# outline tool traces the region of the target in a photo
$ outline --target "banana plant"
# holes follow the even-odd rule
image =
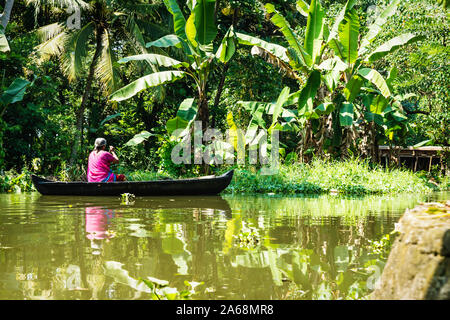
[[[170,56],[166,53],[158,54],[153,53],[127,57],[119,60],[119,63],[125,63],[129,61],[140,61],[144,60],[156,66],[170,69],[163,71],[150,73],[136,80],[113,93],[110,98],[113,101],[120,101],[128,99],[145,89],[158,86],[179,80],[187,76],[194,81],[197,91],[196,95],[198,108],[197,116],[201,119],[203,128],[206,128],[209,122],[209,116],[207,86],[209,75],[217,63],[226,63],[231,59],[235,51],[235,33],[231,26],[221,41],[218,49],[214,52],[213,42],[216,38],[218,29],[215,20],[215,0],[200,0],[190,3],[189,7],[191,11],[189,17],[186,19],[179,7],[176,0],[164,0],[166,7],[173,17],[174,33],[162,37],[146,44],[147,48],[155,47],[164,50],[171,48],[177,49],[183,58],[181,61]],[[178,120],[183,118],[177,117],[175,121],[168,123],[169,129],[186,128],[187,123]],[[172,127],[178,123],[181,127]]]
[[[327,123],[332,120],[334,128],[339,131],[353,126],[356,112],[355,99],[359,100],[367,91],[378,93],[392,105],[392,92],[386,81],[378,71],[372,68],[374,62],[405,45],[418,41],[421,37],[411,34],[402,34],[371,50],[371,46],[389,17],[395,13],[399,0],[392,1],[369,28],[367,33],[361,37],[359,18],[354,7],[356,0],[348,0],[329,27],[319,0],[312,0],[309,6],[304,0],[297,0],[297,10],[308,19],[304,39],[300,39],[292,29],[286,19],[270,4],[265,5],[267,12],[271,15],[270,19],[280,30],[289,46],[285,47],[267,42],[245,34],[235,33],[240,44],[253,46],[252,52],[264,58],[284,71],[286,75],[298,80],[301,88],[298,93],[298,121],[304,124],[301,144],[305,150],[308,143],[320,142],[313,148],[321,150]],[[311,125],[312,121],[319,121],[319,125],[314,136]],[[377,98],[380,102],[383,98]]]
[[[336,77],[328,81],[330,90],[336,88],[336,93],[341,94],[340,115],[340,126],[349,128],[354,125],[354,118],[360,116],[361,121],[369,122],[372,129],[378,124],[391,141],[394,131],[404,128],[405,115],[403,114],[401,104],[393,94],[392,81],[396,78],[397,69],[392,69],[388,79],[384,78],[378,71],[372,68],[373,63],[404,46],[422,39],[422,37],[409,33],[402,34],[391,39],[379,46],[372,49],[372,45],[388,18],[394,15],[400,0],[393,0],[368,28],[368,32],[364,36],[360,34],[359,20],[356,11],[353,7],[356,1],[349,0],[338,15],[327,40],[328,47],[333,50],[335,55],[332,59],[339,59],[348,66],[343,71],[340,84]],[[377,146],[376,141],[371,148]],[[348,149],[348,144],[343,146]],[[372,133],[374,139],[376,134]]]

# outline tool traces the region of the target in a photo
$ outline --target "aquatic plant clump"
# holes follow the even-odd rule
[[[315,160],[310,164],[299,163],[287,165],[281,165],[278,174],[268,176],[245,169],[237,169],[231,185],[224,191],[228,193],[265,193],[288,194],[317,194],[326,193],[352,195],[406,193],[427,193],[433,191],[436,187],[428,183],[427,180],[405,169],[387,169],[380,167],[371,167],[367,162],[356,160],[350,160],[342,162],[332,161]]]

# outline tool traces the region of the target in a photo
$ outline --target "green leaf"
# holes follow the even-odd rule
[[[413,148],[416,148],[421,147],[427,145],[433,145],[430,142],[434,141],[431,139],[427,139],[429,140],[425,140],[418,143],[413,146]]]
[[[194,98],[186,98],[180,105],[175,118],[168,120],[166,124],[166,128],[168,133],[172,135],[175,130],[180,129],[184,129],[188,128],[195,118],[197,116],[198,108],[197,104],[194,104]],[[184,135],[185,134],[179,134],[177,137]],[[186,133],[188,132],[183,132]]]
[[[120,116],[122,116],[122,113],[119,112],[119,113],[114,114],[106,117],[105,119],[100,122],[100,126],[101,126],[105,123]]]
[[[311,66],[312,64],[311,55],[307,53],[300,43],[290,26],[286,19],[278,12],[272,4],[269,3],[265,5],[268,13],[274,13],[270,19],[280,30],[282,32],[290,46],[290,47],[294,49],[299,57],[301,57],[302,63],[304,65]]]
[[[6,52],[10,51],[10,48],[8,42],[4,33],[2,29],[0,27],[0,52]]]
[[[344,102],[341,106],[339,112],[339,117],[340,125],[343,126],[351,126],[353,123],[353,118],[354,114],[353,105],[352,103]]]
[[[162,37],[154,41],[150,42],[145,45],[147,48],[154,47],[165,48],[173,46],[177,46],[181,41],[179,37],[173,34],[171,34]]]
[[[198,108],[196,104],[194,104],[194,98],[187,98],[181,103],[179,108],[177,112],[177,116],[187,121],[190,121],[194,120],[197,114]]]
[[[73,53],[71,50],[70,54],[73,60],[70,68],[65,68],[70,72],[68,72],[71,78],[75,78],[83,71],[84,67],[83,59],[87,56],[88,48],[88,39],[94,32],[95,23],[91,21],[87,24],[80,30],[78,31],[72,39],[72,43]]]
[[[193,44],[197,42],[202,45],[206,45],[212,42],[215,38],[217,34],[217,27],[215,21],[215,0],[197,0],[194,8],[191,13],[186,26],[186,34],[188,38]]]
[[[324,82],[328,88],[332,92],[336,88],[339,82],[341,75],[349,66],[341,60],[338,55],[326,60],[321,63],[317,68],[321,71],[326,71],[326,73],[322,75]]]
[[[321,104],[314,109],[314,112],[320,116],[323,115],[328,115],[335,110],[335,105],[331,102],[326,102]]]
[[[353,64],[357,60],[358,56],[358,49],[359,27],[359,18],[357,13],[355,9],[352,9],[346,13],[344,19],[339,26],[339,38],[342,45],[342,52],[344,60],[349,64]]]
[[[17,102],[22,101],[23,98],[27,87],[30,83],[30,82],[26,80],[21,78],[16,78],[11,84],[3,93],[0,98],[1,102],[5,105],[11,104]]]
[[[305,51],[311,56],[313,65],[317,60],[320,55],[322,46],[324,31],[324,17],[325,15],[319,0],[312,0],[310,5],[305,36]]]
[[[393,82],[396,78],[398,74],[398,70],[394,65],[389,72],[388,78],[386,79],[386,83],[391,91],[393,88],[392,83],[393,85]]]
[[[339,26],[344,19],[348,11],[351,10],[356,2],[356,0],[348,0],[345,6],[344,6],[336,17],[334,21],[333,26],[328,36],[327,43],[328,43],[333,40],[336,40],[338,37]]]
[[[178,80],[184,77],[185,73],[181,71],[175,71],[165,71],[153,73],[140,78],[113,93],[110,97],[110,100],[115,101],[120,101],[128,99],[132,97],[141,91],[151,87],[159,86],[160,85]]]
[[[137,134],[124,145],[127,146],[135,146],[145,141],[151,136],[154,135],[147,131],[142,131],[141,133]]]
[[[216,53],[216,57],[223,63],[227,63],[232,57],[234,54],[236,50],[235,40],[235,36],[233,26],[231,26],[227,32],[222,40],[221,44],[218,49]]]
[[[375,21],[369,28],[368,33],[363,37],[361,41],[361,45],[359,51],[359,55],[362,56],[366,52],[369,45],[375,38],[381,30],[383,25],[386,23],[388,18],[395,14],[397,7],[401,0],[393,0],[386,8],[378,17]]]
[[[376,70],[368,68],[363,68],[358,71],[359,76],[360,75],[366,79],[371,82],[380,90],[384,97],[388,98],[391,94],[390,90],[386,82],[382,76]]]
[[[276,103],[275,103],[273,112],[271,128],[277,123],[278,119],[278,117],[282,114],[284,102],[285,103],[289,97],[290,91],[289,87],[284,87],[278,98]],[[269,130],[270,132],[270,127]]]
[[[178,116],[167,121],[166,126],[167,132],[172,136],[175,130],[181,129],[185,129],[189,126],[189,122],[183,119]],[[182,136],[184,134],[180,134],[176,137]]]
[[[256,37],[255,37],[241,33],[236,32],[236,36],[240,44],[257,46],[269,52],[278,58],[282,60],[287,63],[289,63],[289,58],[286,53],[287,49],[282,46],[275,44],[267,42]]]
[[[369,55],[365,60],[369,62],[373,62],[395,51],[401,47],[408,44],[424,39],[424,36],[419,36],[409,33],[407,34],[403,34],[392,39],[380,46],[371,53]]]
[[[187,39],[185,31],[186,21],[186,20],[183,14],[178,5],[176,0],[164,0],[164,3],[169,12],[172,14],[173,18],[174,31],[177,36],[183,39]]]
[[[388,104],[388,102],[386,98],[385,98],[381,95],[377,95],[372,101],[369,109],[371,113],[376,114],[382,115],[385,110],[385,109]]]
[[[311,116],[313,112],[314,104],[314,99],[316,95],[318,89],[320,85],[321,80],[320,76],[320,72],[315,70],[311,74],[307,81],[306,85],[302,90],[299,97],[298,112],[299,116],[303,115],[307,117]]]
[[[176,68],[183,67],[188,67],[189,65],[188,63],[179,61],[171,58],[170,57],[158,54],[148,53],[150,54],[142,54],[138,55],[130,56],[123,58],[118,61],[120,63],[125,63],[131,61],[147,61],[148,63],[162,67],[172,67]]]
[[[363,81],[360,76],[356,75],[355,74],[348,82],[346,86],[343,91],[344,94],[348,102],[352,102],[356,98],[359,93],[363,83]]]
[[[309,4],[307,3],[303,0],[297,0],[296,5],[297,11],[303,15],[303,16],[308,17],[309,8]]]

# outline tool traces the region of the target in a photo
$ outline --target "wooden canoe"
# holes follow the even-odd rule
[[[91,196],[116,196],[126,193],[130,193],[139,196],[153,196],[176,195],[214,195],[218,194],[222,191],[230,184],[234,171],[232,170],[220,176],[208,176],[196,178],[166,180],[144,181],[105,182],[56,182],[32,175],[32,181],[37,191],[44,195],[68,195]]]

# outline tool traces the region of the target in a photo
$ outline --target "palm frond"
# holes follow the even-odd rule
[[[94,34],[94,29],[95,25],[93,21],[91,21],[78,31],[71,33],[67,38],[67,40],[64,45],[65,49],[61,57],[61,61],[62,67],[64,74],[68,77],[69,81],[73,81],[80,76],[83,70],[83,62],[86,57],[88,52],[89,36]]]
[[[58,23],[54,23],[40,28],[37,31],[37,35],[42,43],[35,47],[36,51],[36,55],[33,59],[39,64],[53,56],[57,56],[61,55],[64,51],[64,44],[66,43],[68,36],[66,29],[63,24]]]
[[[90,5],[86,2],[81,0],[25,0],[25,4],[34,6],[35,10],[35,19],[37,19],[37,17],[42,7],[47,5],[47,6],[67,9],[73,12],[78,9],[83,9],[85,10],[90,9]]]
[[[102,53],[100,58],[96,66],[96,77],[102,85],[102,87],[106,94],[110,94],[117,89],[119,78],[117,71],[114,65],[116,61],[114,53],[112,49],[112,45],[109,32],[105,29],[102,40]]]

